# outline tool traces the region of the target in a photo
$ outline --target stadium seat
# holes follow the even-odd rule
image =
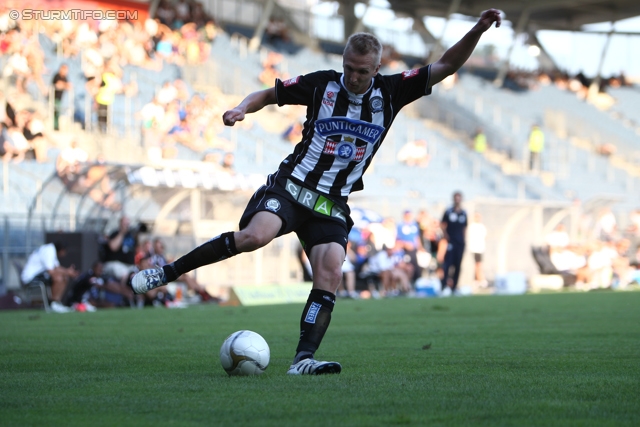
[[[49,301],[51,297],[50,292],[50,288],[46,287],[45,283],[39,280],[33,280],[27,283],[23,282],[21,278],[21,275],[24,265],[18,261],[14,260],[13,263],[19,278],[24,299],[30,306],[32,299],[32,295],[35,291],[41,298],[46,312],[51,312]]]
[[[555,267],[551,261],[548,247],[538,247],[534,246],[532,249],[532,254],[534,259],[540,270],[540,274],[545,275],[558,275],[562,276],[563,282],[565,287],[575,285],[576,281],[576,275],[568,272],[561,272]]]

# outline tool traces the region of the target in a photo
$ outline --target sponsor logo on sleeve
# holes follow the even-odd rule
[[[289,79],[285,81],[283,81],[283,85],[286,87],[297,84],[299,81],[301,76],[297,76],[297,77]]]
[[[419,69],[410,69],[412,70],[407,70],[403,72],[402,71],[402,76],[403,80],[405,80],[409,78],[411,78],[419,74]]]

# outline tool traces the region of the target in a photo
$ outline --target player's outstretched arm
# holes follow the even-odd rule
[[[501,23],[500,11],[496,9],[490,9],[483,12],[479,20],[473,28],[459,41],[445,52],[441,58],[431,66],[430,86],[433,86],[454,73],[466,62],[471,55],[482,35],[486,31],[495,23],[498,28]]]
[[[223,123],[228,126],[233,126],[235,122],[244,120],[246,114],[253,113],[260,110],[266,106],[277,102],[275,90],[275,87],[268,89],[254,92],[248,95],[239,105],[232,109],[227,111],[223,115]]]

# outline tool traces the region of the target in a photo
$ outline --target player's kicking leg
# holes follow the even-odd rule
[[[243,252],[249,252],[264,246],[276,237],[282,225],[282,220],[277,216],[268,212],[259,212],[252,216],[247,226],[238,232],[227,232],[213,238],[172,263],[166,265],[140,271],[131,279],[131,286],[136,294],[146,293],[150,290],[174,281],[183,274],[187,273],[199,267],[221,261]]]
[[[321,342],[329,325],[335,301],[335,292],[342,281],[342,273],[341,269],[345,254],[344,248],[338,243],[333,242],[319,245],[312,247],[310,259],[314,273],[314,286],[310,293],[308,300],[303,311],[300,323],[301,332],[295,358],[287,373],[293,375],[309,375],[332,374],[340,373],[342,368],[340,363],[331,361],[319,361],[314,359],[314,354]]]

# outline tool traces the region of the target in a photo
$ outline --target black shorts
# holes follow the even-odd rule
[[[349,232],[354,224],[349,215],[350,211],[345,202],[329,198],[325,195],[304,187],[299,181],[289,177],[278,177],[279,173],[268,176],[267,183],[257,190],[246,207],[239,224],[240,229],[244,229],[256,213],[264,211],[271,212],[282,219],[283,225],[276,237],[292,232],[296,233],[305,251],[309,256],[313,247],[320,244],[335,242],[339,244],[346,250]]]
[[[482,262],[483,254],[481,253],[473,253],[475,262]]]

